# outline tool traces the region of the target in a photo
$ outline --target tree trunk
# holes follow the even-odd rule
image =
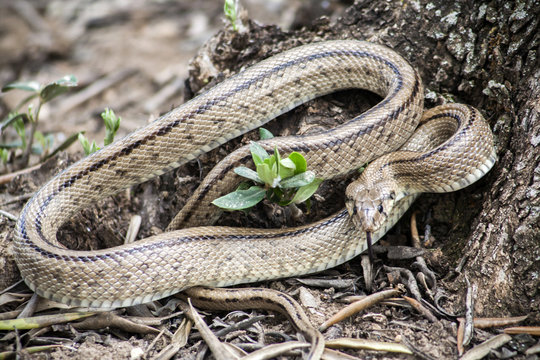
[[[357,1],[347,12],[344,18],[334,30],[335,34],[353,35],[358,38],[372,38],[393,48],[407,58],[419,69],[427,89],[427,106],[435,105],[440,97],[449,97],[458,102],[464,102],[479,108],[490,123],[495,134],[499,160],[495,167],[481,183],[454,196],[442,197],[443,204],[435,205],[434,214],[438,206],[455,210],[453,215],[454,229],[464,229],[456,234],[448,234],[449,241],[457,241],[465,260],[462,274],[479,287],[475,307],[478,315],[534,314],[536,321],[540,320],[540,120],[540,68],[538,59],[540,47],[540,2],[535,0],[523,1],[460,2],[419,0],[414,2]],[[471,220],[465,217],[477,213]]]

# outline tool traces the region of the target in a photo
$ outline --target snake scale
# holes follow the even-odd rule
[[[423,87],[417,72],[395,52],[383,46],[355,40],[337,40],[304,45],[271,57],[235,75],[142,128],[76,163],[53,178],[32,197],[22,211],[16,226],[15,258],[24,280],[31,289],[41,296],[68,304],[104,308],[126,306],[158,299],[194,286],[226,286],[317,272],[345,262],[366,249],[365,234],[369,229],[375,242],[396,222],[410,204],[416,191],[453,191],[474,182],[489,170],[495,161],[493,139],[489,128],[478,111],[466,105],[448,105],[431,111],[427,118],[444,120],[452,125],[435,125],[436,129],[454,136],[425,153],[410,150],[386,155],[379,170],[370,171],[367,182],[378,184],[376,177],[398,175],[407,181],[400,191],[383,195],[384,207],[375,204],[366,210],[360,210],[361,200],[348,200],[348,208],[356,216],[376,217],[376,221],[352,219],[347,209],[310,225],[287,229],[247,229],[223,227],[195,227],[168,232],[126,245],[96,251],[76,251],[67,249],[56,241],[57,230],[75,213],[88,205],[128,187],[169,171],[311,99],[340,89],[361,88],[380,94],[382,101],[366,112],[335,128],[316,134],[267,140],[261,144],[271,151],[276,144],[283,155],[297,150],[306,157],[309,166],[318,176],[326,179],[353,172],[362,165],[396,150],[411,137],[419,122],[423,111]],[[243,149],[230,155],[211,172],[171,228],[182,224],[200,225],[207,221],[201,212],[215,193],[235,185],[231,170],[247,156]],[[359,185],[351,186],[349,193],[368,195],[368,202],[376,202],[374,192]],[[415,139],[409,147],[414,150]]]

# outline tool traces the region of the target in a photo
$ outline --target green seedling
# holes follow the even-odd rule
[[[259,143],[253,142],[249,145],[256,171],[246,167],[238,167],[234,169],[235,173],[251,181],[253,185],[246,187],[244,183],[235,191],[212,201],[214,205],[227,210],[245,210],[254,206],[265,198],[280,205],[298,204],[307,201],[315,192],[323,180],[316,178],[315,173],[307,169],[307,163],[303,155],[297,152],[293,152],[286,158],[281,157],[277,148],[274,148],[274,152],[271,156]]]
[[[116,116],[113,110],[106,108],[104,112],[100,113],[105,125],[106,132],[104,140],[104,146],[111,144],[114,140],[116,133],[119,128],[121,120],[121,117]],[[97,145],[95,141],[90,142],[84,135],[83,133],[78,133],[78,139],[82,146],[86,156],[95,152],[100,149]]]
[[[11,150],[18,149],[22,149],[22,167],[27,167],[31,153],[40,154],[42,161],[59,151],[58,149],[49,154],[49,150],[53,142],[52,136],[47,136],[38,131],[37,127],[39,120],[40,111],[43,105],[77,85],[77,79],[72,75],[67,75],[62,78],[48,84],[41,84],[35,81],[21,82],[14,82],[7,85],[2,88],[2,92],[6,92],[14,90],[29,92],[30,94],[22,100],[10,114],[0,124],[0,135],[3,135],[8,127],[12,126],[19,137],[19,141],[7,144],[5,143],[0,144],[2,150],[2,154],[1,158],[4,164],[8,161]],[[21,108],[28,104],[26,112],[20,112]],[[65,142],[58,146],[65,148],[70,145]],[[34,107],[31,101],[37,99],[37,105]],[[26,124],[30,124],[30,131],[27,131]],[[34,139],[38,143],[34,146]]]
[[[238,6],[238,0],[225,0],[224,5],[224,13],[227,19],[228,19],[232,26],[234,31],[238,31],[237,22],[237,16],[239,7]]]

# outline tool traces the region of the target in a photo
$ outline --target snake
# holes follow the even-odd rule
[[[267,58],[241,71],[136,131],[72,165],[54,177],[36,192],[22,210],[16,225],[14,240],[14,257],[25,283],[40,296],[70,305],[103,308],[113,308],[149,302],[197,286],[221,287],[319,272],[352,259],[366,249],[366,232],[376,241],[394,225],[412,202],[417,192],[440,192],[455,191],[476,181],[491,169],[496,159],[492,133],[479,111],[470,106],[455,104],[444,105],[427,112],[428,120],[445,120],[430,130],[414,135],[423,114],[423,86],[418,72],[396,52],[382,45],[356,40],[332,40],[303,45]],[[236,166],[247,162],[249,151],[243,148],[233,152],[214,168],[169,227],[169,231],[128,244],[106,249],[83,251],[67,249],[56,238],[57,230],[77,212],[99,200],[176,168],[229,141],[314,98],[340,90],[362,88],[378,95],[383,99],[367,111],[333,128],[311,134],[282,137],[261,141],[261,145],[270,152],[277,147],[282,155],[295,151],[304,155],[309,166],[321,179],[353,174],[364,164],[372,162],[358,180],[368,185],[350,184],[346,196],[361,195],[364,199],[348,199],[346,208],[313,224],[283,229],[253,229],[203,225],[210,220],[201,211],[208,208],[208,200],[239,182],[231,170]],[[433,131],[452,135],[425,153],[417,151],[414,144],[423,141],[415,138],[430,138]],[[396,151],[409,140],[409,149]],[[182,223],[192,227],[178,229]]]

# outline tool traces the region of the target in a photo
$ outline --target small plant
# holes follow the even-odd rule
[[[9,154],[9,150],[8,150],[4,148],[0,148],[0,158],[3,164],[6,164],[8,161]]]
[[[2,92],[7,92],[13,90],[22,90],[30,93],[30,95],[23,99],[0,125],[0,134],[4,133],[6,128],[12,125],[21,140],[7,144],[0,144],[1,152],[0,157],[4,164],[7,163],[11,149],[22,149],[22,167],[27,167],[31,153],[37,153],[42,155],[42,160],[55,154],[59,151],[66,148],[74,141],[74,137],[70,137],[55,150],[50,154],[47,153],[52,144],[52,137],[44,135],[37,130],[40,111],[43,105],[77,85],[77,79],[72,75],[67,75],[62,78],[48,84],[41,84],[35,81],[21,82],[10,83],[2,88]],[[25,123],[30,123],[30,133],[26,132]],[[19,112],[21,108],[29,104],[26,112]],[[30,102],[37,98],[38,99],[36,108]],[[38,146],[34,146],[34,140],[38,142]]]
[[[224,13],[226,17],[230,22],[232,26],[234,31],[238,31],[237,20],[237,16],[239,8],[238,4],[238,0],[225,0],[224,5]]]
[[[104,146],[106,146],[113,142],[117,131],[119,129],[121,118],[116,116],[113,110],[106,108],[104,112],[101,113],[101,116],[105,124],[106,132],[104,140]],[[78,133],[78,139],[82,146],[86,156],[100,149],[97,145],[95,141],[89,142],[89,140],[85,137],[83,133]]]
[[[301,203],[306,201],[309,209],[309,199],[315,192],[323,180],[316,177],[313,171],[307,170],[307,164],[305,159],[299,152],[293,152],[286,158],[281,157],[276,147],[273,155],[269,155],[265,149],[256,142],[251,142],[250,149],[256,171],[246,167],[238,167],[234,169],[235,173],[252,181],[257,185],[241,184],[237,190],[212,201],[214,205],[227,210],[244,210],[252,207],[261,201],[266,197],[269,201],[277,203],[282,206]]]
[[[85,156],[87,156],[99,150],[99,148],[96,143],[94,139],[91,144],[88,139],[85,137],[83,133],[79,133],[78,135],[78,139],[82,147],[85,154]]]

